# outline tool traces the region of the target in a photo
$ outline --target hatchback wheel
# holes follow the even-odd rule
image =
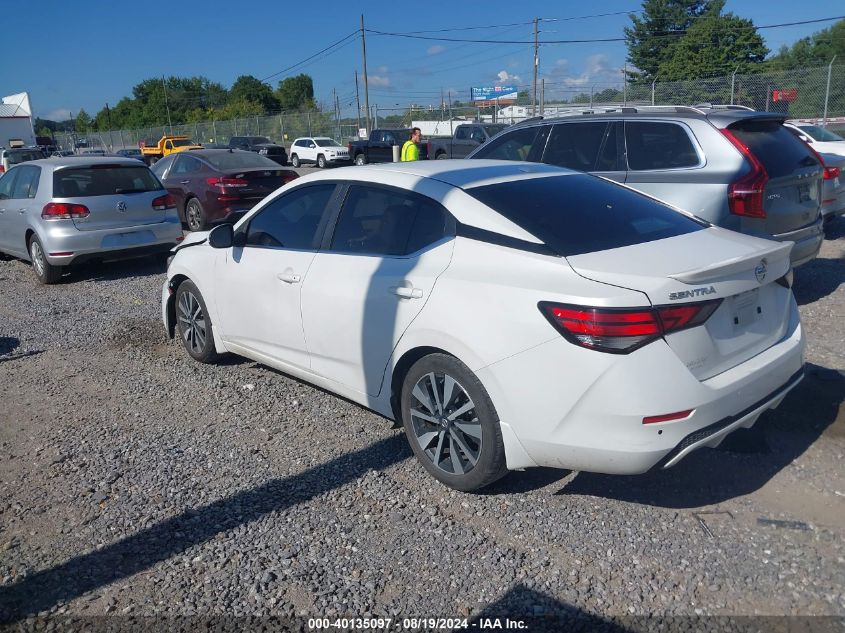
[[[490,484],[506,474],[505,454],[498,418],[488,394],[476,376],[460,361],[445,354],[434,354],[425,357],[413,365],[404,380],[401,399],[402,419],[407,438],[415,455],[430,474],[449,487],[463,491],[473,491]]]
[[[184,348],[193,359],[203,363],[212,363],[217,359],[212,332],[213,326],[204,301],[196,285],[190,281],[184,281],[179,285],[176,295],[176,313],[177,329]]]
[[[356,156],[355,157],[354,161],[356,165],[363,165],[367,164],[366,156],[362,153],[361,153]]]
[[[299,155],[293,154],[291,157],[291,165],[296,168],[300,167],[300,160],[298,156]]]
[[[47,260],[41,243],[38,237],[33,234],[29,244],[29,251],[33,269],[39,281],[43,284],[53,284],[59,281],[62,275],[63,267],[50,264]]]
[[[322,154],[318,156],[317,161],[317,166],[322,169],[324,169],[327,165],[326,159],[325,158]]]
[[[207,229],[207,222],[205,213],[199,201],[195,198],[191,198],[188,202],[185,210],[186,222],[189,230],[194,231],[201,231]]]

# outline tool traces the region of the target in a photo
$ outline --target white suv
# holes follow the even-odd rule
[[[302,137],[296,139],[291,147],[290,156],[291,163],[295,168],[307,163],[316,164],[319,168],[324,168],[331,164],[350,164],[350,158],[348,148],[339,144],[333,139],[326,137]]]

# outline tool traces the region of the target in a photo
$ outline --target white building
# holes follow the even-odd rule
[[[28,93],[24,92],[4,97],[0,101],[0,145],[4,147],[10,147],[10,141],[23,141],[24,146],[34,146],[36,142],[32,116],[32,111]]]

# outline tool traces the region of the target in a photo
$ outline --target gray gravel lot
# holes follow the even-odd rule
[[[158,312],[165,263],[160,259],[85,266],[54,287],[39,286],[27,263],[0,260],[0,623],[30,614],[117,615],[441,616],[590,614],[604,618],[632,615],[845,615],[845,474],[842,467],[845,450],[845,219],[831,225],[820,258],[796,271],[796,291],[809,341],[807,378],[777,410],[766,413],[753,430],[732,437],[722,449],[699,451],[670,470],[632,478],[542,469],[511,474],[478,496],[442,488],[416,464],[400,430],[373,413],[251,361],[230,356],[217,366],[198,365],[165,336]]]

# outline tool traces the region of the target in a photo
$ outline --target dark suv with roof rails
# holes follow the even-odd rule
[[[751,111],[742,107],[708,106],[668,106],[619,108],[527,122],[506,129],[467,157],[542,162],[587,172],[624,184],[719,226],[768,239],[794,242],[791,258],[794,267],[814,259],[824,238],[820,211],[823,168],[808,147],[783,128],[785,115]]]

